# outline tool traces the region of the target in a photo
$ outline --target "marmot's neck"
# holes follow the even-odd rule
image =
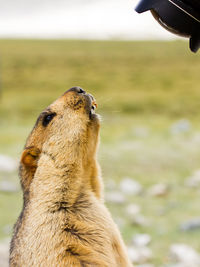
[[[50,205],[57,202],[63,202],[68,203],[69,206],[73,206],[77,198],[80,194],[80,192],[86,194],[94,194],[98,198],[100,198],[101,187],[101,183],[98,176],[98,170],[96,160],[91,160],[88,164],[87,168],[83,166],[82,162],[71,162],[69,161],[65,163],[60,162],[60,164],[56,166],[54,161],[49,160],[48,156],[44,154],[41,157],[38,163],[38,166],[31,184],[29,192],[29,200],[34,199],[34,201],[39,201],[46,205]]]

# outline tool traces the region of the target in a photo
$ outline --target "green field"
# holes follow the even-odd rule
[[[134,233],[148,233],[153,237],[150,246],[153,252],[152,262],[158,267],[168,263],[168,252],[171,244],[182,242],[192,246],[200,252],[200,230],[189,232],[180,232],[179,225],[184,221],[200,216],[200,208],[199,204],[200,188],[192,189],[184,185],[184,180],[200,168],[200,54],[192,54],[189,50],[186,42],[145,42],[57,41],[0,40],[1,78],[0,113],[0,154],[8,155],[19,160],[24,143],[39,113],[48,105],[66,90],[73,86],[80,86],[94,95],[98,103],[98,113],[102,115],[101,142],[99,157],[105,184],[109,184],[111,180],[115,181],[117,188],[120,181],[125,177],[130,177],[140,182],[144,189],[142,194],[138,196],[127,196],[125,205],[108,204],[114,218],[123,221],[120,229],[128,245]],[[21,207],[21,193],[0,193],[0,239],[10,235],[10,227],[15,221]],[[150,222],[145,226],[133,226],[124,210],[129,203],[135,203],[140,205],[142,213]],[[169,194],[165,197],[153,197],[148,194],[148,188],[155,183],[166,183],[170,188]],[[10,174],[0,173],[0,180],[18,181],[17,173]],[[186,125],[182,130],[181,124]]]

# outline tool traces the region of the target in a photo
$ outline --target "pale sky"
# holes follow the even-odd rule
[[[134,10],[134,9],[138,2],[137,0],[0,0],[0,37],[47,38],[73,38],[96,39],[174,39],[176,37],[165,30],[155,21],[149,12],[138,15]]]

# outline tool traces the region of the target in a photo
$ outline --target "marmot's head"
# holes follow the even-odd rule
[[[41,154],[46,154],[49,158],[49,160],[54,161],[55,166],[61,167],[67,164],[84,164],[89,160],[94,158],[98,141],[99,123],[98,115],[95,114],[96,103],[92,95],[86,93],[85,91],[78,87],[73,87],[67,91],[40,114],[32,131],[28,138],[21,160],[21,163],[25,168],[36,169],[39,158]]]

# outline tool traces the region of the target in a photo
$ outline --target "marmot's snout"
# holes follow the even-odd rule
[[[66,95],[66,102],[68,102],[68,106],[69,105],[75,110],[80,110],[82,106],[86,111],[89,115],[91,119],[92,118],[95,116],[95,109],[97,108],[97,104],[95,99],[92,95],[88,93],[80,87],[76,87],[78,86],[70,88],[68,91],[67,90],[64,94],[65,97]]]
[[[75,86],[77,87],[73,87],[71,88],[66,92],[72,91],[76,92],[80,94],[86,94],[86,93],[82,88]]]

